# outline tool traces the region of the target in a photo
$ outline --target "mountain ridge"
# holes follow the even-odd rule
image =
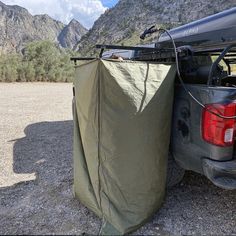
[[[70,24],[66,25],[60,33],[58,37],[58,39],[62,47],[69,48],[73,49],[76,44],[78,43],[81,38],[81,36],[87,33],[87,29],[84,28],[81,24],[81,23],[74,19],[73,19],[68,23]]]
[[[194,1],[190,0],[158,0],[160,1],[152,0],[120,0],[115,7],[109,9],[103,14],[99,18],[94,24],[92,28],[82,37],[77,46],[77,50],[84,56],[95,54],[94,45],[97,44],[110,44],[129,45],[142,44],[143,42],[139,40],[139,35],[147,28],[148,28],[154,24],[167,28],[171,28],[185,24],[236,6],[235,0],[207,0],[209,1],[197,0]]]
[[[77,44],[80,39],[87,31],[79,22],[74,19],[73,21],[73,25],[76,25],[76,28],[69,25],[71,22],[67,25],[66,25],[59,21],[52,18],[48,14],[36,15],[31,15],[27,9],[17,5],[7,5],[0,1],[0,53],[20,52],[25,46],[28,42],[36,41],[41,40],[47,40],[52,41],[58,44],[62,47],[66,47],[71,49]]]
[[[52,18],[46,14],[40,15],[31,15],[27,9],[17,5],[6,5],[0,1],[0,53],[17,52],[21,52],[28,42],[43,40],[48,40],[56,43],[62,47],[69,48],[79,52],[80,55],[85,56],[93,55],[98,52],[93,48],[97,44],[107,44],[130,45],[142,44],[143,42],[139,40],[139,35],[147,28],[154,24],[167,28],[170,28],[191,22],[227,9],[236,6],[235,0],[208,0],[207,2],[202,0],[158,0],[120,0],[115,6],[105,11],[95,22],[93,26],[90,30],[85,29],[77,20],[73,19],[66,25],[59,21]],[[149,38],[150,41],[154,38]]]

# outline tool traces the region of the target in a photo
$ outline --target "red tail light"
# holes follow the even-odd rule
[[[236,114],[236,103],[231,103],[229,104],[208,104],[204,110],[203,108],[202,119],[202,136],[204,140],[212,144],[220,146],[230,146],[234,144],[235,128],[235,119],[225,119],[218,117],[218,116],[211,113],[208,111],[211,111],[217,114],[220,114],[224,116],[235,116]]]

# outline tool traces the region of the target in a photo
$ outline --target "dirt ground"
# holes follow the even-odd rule
[[[72,189],[73,180],[72,171],[72,139],[73,127],[71,107],[72,91],[72,84],[35,83],[5,84],[0,82],[0,234],[83,234],[98,234],[101,222],[95,215],[73,198]],[[149,222],[134,234],[145,235],[153,234],[158,235],[202,234],[209,235],[236,235],[236,191],[228,191],[218,188],[209,182],[206,178],[191,172],[187,172],[182,183],[168,191],[164,205]]]

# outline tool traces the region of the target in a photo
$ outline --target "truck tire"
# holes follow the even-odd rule
[[[169,152],[168,159],[167,176],[167,180],[166,187],[169,188],[173,187],[179,183],[180,183],[184,176],[185,172],[185,170],[179,166],[175,160],[174,159],[173,155]]]

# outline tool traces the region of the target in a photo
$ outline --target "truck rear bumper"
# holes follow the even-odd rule
[[[220,162],[207,159],[203,159],[203,169],[204,173],[207,177],[209,179],[217,186],[226,189],[231,190],[236,189],[236,160]]]

